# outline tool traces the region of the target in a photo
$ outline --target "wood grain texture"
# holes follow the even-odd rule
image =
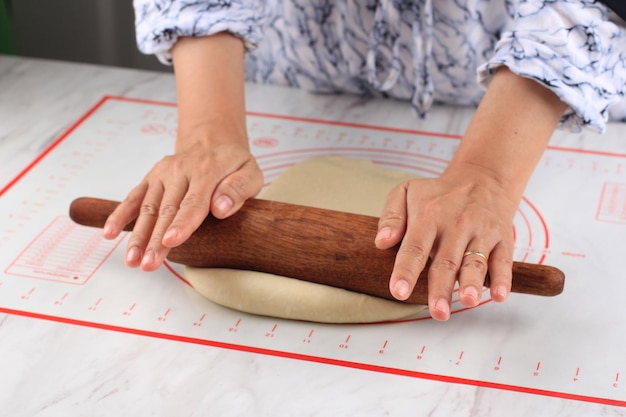
[[[209,215],[195,233],[182,245],[171,250],[167,257],[169,261],[195,267],[214,267],[240,269],[266,272],[332,286],[393,300],[388,288],[388,282],[398,248],[379,250],[374,246],[374,239],[377,229],[378,219],[374,217],[258,199],[251,199],[234,215],[221,221]],[[553,296],[561,293],[564,285],[564,273],[552,266],[514,262],[512,292],[545,296]],[[76,223],[94,227],[102,227],[119,202],[85,197],[74,200],[70,208],[70,216]],[[427,304],[427,267],[422,273],[412,294],[406,302],[417,304]],[[124,230],[132,230],[132,222]],[[484,286],[489,286],[488,275]]]

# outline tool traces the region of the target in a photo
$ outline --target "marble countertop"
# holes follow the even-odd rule
[[[381,373],[123,333],[9,314],[0,314],[0,407],[4,416],[108,416],[112,415],[171,416],[405,416],[577,416],[626,415],[626,408],[505,390]],[[0,56],[0,187],[9,182],[53,141],[105,95],[112,95],[175,102],[175,83],[171,74],[60,62]],[[317,95],[285,88],[249,85],[247,89],[248,110],[346,121],[460,134],[468,124],[473,109],[437,107],[427,120],[417,120],[404,103],[347,96]],[[592,133],[569,135],[558,133],[552,141],[585,147]],[[624,135],[624,125],[611,125],[608,136]]]

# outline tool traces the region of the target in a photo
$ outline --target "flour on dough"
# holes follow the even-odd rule
[[[212,268],[201,268],[185,267],[185,277],[194,289],[214,303],[236,310],[259,315],[306,321],[330,323],[365,323],[395,320],[428,315],[427,306],[406,304],[315,283],[259,272]],[[281,174],[258,198],[373,216],[379,216],[384,204],[387,193],[397,184],[407,179],[417,177],[404,172],[382,168],[369,161],[336,156],[323,156],[309,159],[294,165]]]

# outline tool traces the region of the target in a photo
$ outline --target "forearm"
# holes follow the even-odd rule
[[[532,80],[517,76],[506,68],[502,66],[495,75],[446,172],[459,172],[468,169],[472,172],[479,172],[494,179],[514,202],[518,201],[556,126],[567,106],[554,93]]]
[[[230,34],[224,32],[209,37],[181,38],[176,44],[172,52],[177,87],[178,107],[178,132],[176,146],[177,151],[196,146],[213,146],[224,141],[238,140],[247,145],[247,138],[245,116],[244,77],[244,45],[242,40]]]

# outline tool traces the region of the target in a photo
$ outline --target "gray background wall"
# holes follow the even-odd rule
[[[17,54],[25,56],[92,63],[164,71],[172,71],[171,67],[160,64],[154,56],[146,56],[137,51],[134,29],[134,14],[131,0],[8,0],[8,7],[13,26]]]

